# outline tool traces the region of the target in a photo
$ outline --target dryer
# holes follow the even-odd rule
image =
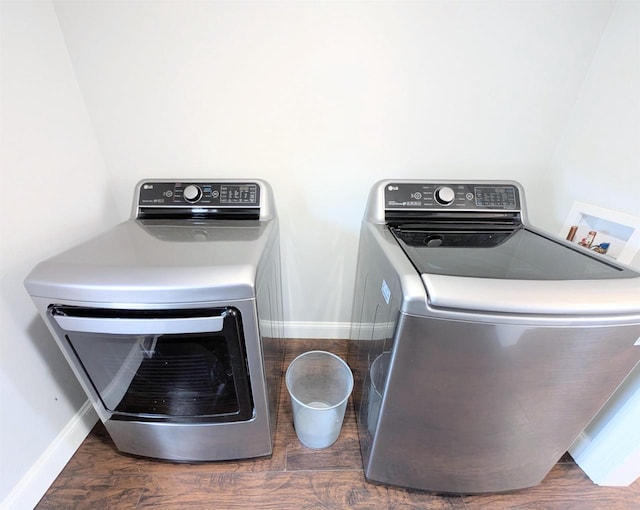
[[[640,273],[613,260],[547,234],[528,223],[523,188],[514,181],[466,181],[388,180],[377,183],[371,191],[361,229],[350,356],[356,382],[354,394],[365,476],[369,481],[445,493],[469,494],[506,491],[538,485],[640,359]]]
[[[282,363],[281,326],[282,314],[279,230],[272,189],[262,180],[167,180],[153,179],[140,182],[135,189],[132,217],[109,231],[37,265],[24,282],[39,311],[119,450],[131,454],[175,461],[208,461],[262,456],[272,454]]]

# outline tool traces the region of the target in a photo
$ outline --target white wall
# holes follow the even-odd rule
[[[35,263],[114,223],[117,215],[110,197],[112,188],[87,115],[52,5],[48,2],[1,2],[0,7],[1,59],[0,163],[3,187],[0,206],[2,248],[0,368],[0,506],[14,509],[29,508],[34,505],[84,437],[82,429],[92,423],[76,422],[77,414],[87,400],[23,287],[23,279]]]
[[[640,1],[624,1],[616,4],[604,34],[551,163],[548,177],[551,206],[547,220],[549,229],[558,232],[574,200],[585,202],[640,217],[640,200],[638,196],[640,187]],[[634,372],[571,449],[572,455],[594,482],[606,485],[627,485],[640,476],[640,366]],[[640,254],[631,263],[640,269]]]
[[[369,188],[376,180],[387,177],[468,178],[511,178],[521,180],[528,190],[532,219],[549,204],[541,189],[551,156],[597,46],[612,7],[612,2],[501,1],[469,2],[90,2],[54,1],[76,74],[116,191],[119,214],[128,214],[133,186],[138,179],[151,176],[256,176],[272,182],[282,221],[286,320],[295,321],[289,335],[348,336],[359,226]]]
[[[618,2],[577,99],[572,113],[560,139],[549,168],[548,182],[552,207],[547,210],[553,215],[545,220],[557,232],[575,199],[640,217],[640,201],[637,196],[640,178],[640,3],[632,0]],[[636,257],[633,264],[640,268],[640,257]]]

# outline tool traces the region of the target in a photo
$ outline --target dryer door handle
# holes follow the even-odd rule
[[[172,334],[203,333],[220,332],[223,328],[224,316],[218,316],[183,318],[103,318],[95,318],[54,315],[54,319],[63,330],[87,333],[118,334],[127,335],[149,335]]]

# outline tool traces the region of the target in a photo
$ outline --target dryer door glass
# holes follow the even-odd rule
[[[61,334],[68,342],[105,409],[113,413],[113,418],[159,421],[196,422],[226,422],[250,420],[254,414],[239,310],[230,308],[166,311],[107,310],[65,306],[57,306],[49,309],[55,327],[60,328]]]

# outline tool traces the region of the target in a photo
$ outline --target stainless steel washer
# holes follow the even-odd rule
[[[146,180],[136,186],[132,218],[103,234],[39,264],[28,276],[24,284],[119,450],[127,453],[177,461],[221,460],[270,455],[275,428],[282,360],[281,331],[282,309],[278,222],[270,186],[261,180]]]
[[[439,492],[466,494],[505,491],[538,485],[640,359],[640,274],[605,257],[548,235],[528,225],[522,187],[515,182],[381,181],[372,188],[361,231],[354,310],[351,362],[356,378],[355,399],[365,476],[370,481]]]

